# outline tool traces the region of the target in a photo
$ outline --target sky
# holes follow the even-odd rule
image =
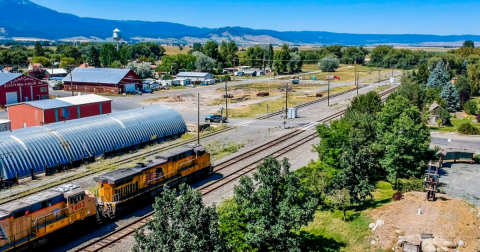
[[[256,29],[268,29],[280,31],[325,31],[341,33],[374,34],[424,34],[447,35],[462,35],[467,34],[480,35],[480,19],[478,15],[480,10],[480,0],[475,1],[459,0],[455,1],[449,0],[400,1],[350,0],[241,0],[185,0],[179,1],[173,0],[30,0],[35,3],[60,12],[69,13],[83,17],[89,17],[119,20],[165,21],[200,27],[216,28],[228,26],[238,26]]]

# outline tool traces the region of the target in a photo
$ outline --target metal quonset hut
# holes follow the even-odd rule
[[[31,175],[31,168],[34,173],[53,172],[57,169],[64,169],[78,164],[88,159],[118,151],[141,147],[148,143],[159,142],[182,135],[187,129],[185,122],[179,113],[171,108],[164,106],[150,106],[142,108],[91,117],[16,130],[12,132],[0,132],[0,175],[6,180],[14,180],[18,171],[18,177],[26,177]]]

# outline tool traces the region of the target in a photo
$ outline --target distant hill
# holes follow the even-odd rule
[[[451,46],[459,44],[464,40],[480,41],[480,36],[472,35],[451,36],[421,35],[406,34],[402,35],[368,34],[353,34],[316,31],[293,31],[281,32],[270,30],[258,30],[240,27],[225,27],[216,29],[202,28],[167,22],[120,21],[90,18],[82,18],[71,14],[61,13],[38,5],[27,0],[0,0],[0,38],[26,37],[55,40],[79,40],[104,41],[110,39],[114,28],[120,29],[125,40],[132,42],[136,41],[179,42],[189,43],[206,41],[211,39],[219,41],[226,40],[234,40],[242,44],[266,43],[279,44],[283,43],[298,44],[333,44],[356,45],[389,44],[414,45],[434,45],[438,46],[447,45]]]

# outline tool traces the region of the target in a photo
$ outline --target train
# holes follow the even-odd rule
[[[92,192],[73,184],[65,184],[31,196],[6,203],[0,206],[0,251],[6,251],[32,243],[36,240],[58,231],[83,220],[94,218],[99,223],[105,220],[111,220],[135,207],[140,203],[148,202],[162,191],[164,185],[175,186],[181,183],[191,183],[207,176],[213,172],[210,155],[202,145],[196,144],[190,144],[162,154],[144,163],[139,163],[134,167],[117,169],[93,178],[98,184],[98,190]]]

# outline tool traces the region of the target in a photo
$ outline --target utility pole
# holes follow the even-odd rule
[[[197,94],[198,98],[197,99],[197,107],[198,105],[197,110],[198,114],[197,115],[197,144],[200,145],[200,97],[198,92]]]
[[[330,77],[327,77],[328,81],[327,92],[327,106],[329,106],[329,89],[330,81]]]
[[[232,60],[233,62],[233,80],[235,80],[235,60],[236,60],[234,56]]]
[[[392,77],[394,77],[393,70],[394,70],[394,66],[392,64]]]
[[[265,51],[263,54],[263,71],[264,75],[266,75],[265,68]]]
[[[69,65],[70,72],[71,84],[71,88],[72,96],[74,96],[73,87],[73,82],[72,73],[74,68],[73,65]],[[53,74],[53,69],[52,71],[52,76]]]
[[[355,68],[354,72],[355,76],[355,84],[357,91],[357,97],[358,95],[358,89],[357,74],[357,68],[356,57],[354,63],[355,64]]]
[[[381,69],[382,68],[378,67],[378,82],[380,82],[380,73]]]
[[[285,86],[286,97],[285,106],[285,119],[289,118],[288,117],[288,82]]]
[[[228,118],[228,101],[227,86],[227,79],[225,79],[225,102],[226,118]]]

